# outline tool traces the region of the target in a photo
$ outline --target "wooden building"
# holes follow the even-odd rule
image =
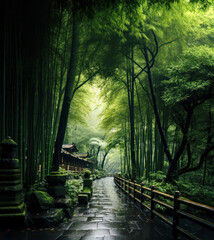
[[[89,154],[87,153],[77,153],[78,151],[77,146],[76,148],[75,144],[63,144],[61,152],[62,156],[61,165],[62,168],[75,172],[82,172],[86,168],[92,169],[94,164],[92,161],[88,160],[89,156]]]

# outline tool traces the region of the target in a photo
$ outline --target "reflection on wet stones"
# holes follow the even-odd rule
[[[149,222],[141,211],[136,205],[129,201],[128,197],[121,193],[119,189],[115,185],[112,176],[98,180],[96,180],[93,185],[94,190],[91,200],[87,206],[77,208],[74,212],[72,219],[72,223],[69,229],[62,234],[57,240],[96,240],[94,239],[110,240],[114,239],[121,240],[140,240],[153,239],[157,240],[166,239],[165,231],[161,234],[150,220]],[[170,235],[166,237],[170,240]]]

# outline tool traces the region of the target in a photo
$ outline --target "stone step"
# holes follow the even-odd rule
[[[10,214],[15,213],[22,213],[24,212],[26,207],[24,203],[21,204],[17,206],[8,206],[0,207],[0,214],[8,214],[12,213]]]

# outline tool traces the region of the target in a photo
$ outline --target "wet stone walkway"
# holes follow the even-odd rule
[[[145,209],[143,212],[125,195],[120,191],[113,181],[113,177],[108,177],[94,181],[93,186],[94,192],[91,200],[87,206],[76,208],[72,219],[52,228],[26,228],[10,229],[0,228],[0,240],[116,240],[171,240],[171,228],[161,221],[155,218],[155,223],[148,218],[148,214]]]
[[[74,212],[71,226],[66,230],[62,234],[57,240],[133,240],[146,240],[171,239],[170,234],[165,232],[170,230],[164,227],[167,227],[159,222],[157,229],[156,224],[146,217],[146,214],[144,213],[117,188],[113,181],[112,176],[98,180],[96,180],[93,185],[94,190],[92,198],[88,205],[84,207],[78,207]]]

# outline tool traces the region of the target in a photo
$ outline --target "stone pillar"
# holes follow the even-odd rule
[[[83,182],[83,193],[87,193],[89,198],[89,201],[93,192],[93,179],[91,177],[91,172],[88,170],[87,169],[84,175]]]
[[[48,185],[47,192],[55,199],[60,199],[65,198],[66,194],[67,194],[65,185],[67,177],[67,175],[66,173],[62,173],[58,171],[54,172],[53,170],[48,176],[47,174],[46,180],[47,178]]]
[[[73,212],[72,203],[72,199],[67,196],[67,190],[66,185],[65,187],[67,177],[67,173],[59,172],[61,171],[55,171],[57,172],[52,171],[46,178],[48,183],[47,192],[54,198],[55,202],[54,201],[55,207],[56,208],[63,208],[63,210],[66,216],[70,218],[72,216]]]
[[[83,188],[82,192],[78,195],[78,199],[79,205],[84,204],[86,204],[87,205],[89,200],[90,200],[92,195],[93,189],[93,181],[91,177],[91,172],[88,170],[87,169],[84,175],[83,182]]]
[[[25,224],[26,206],[24,203],[24,197],[23,188],[21,180],[21,174],[19,165],[19,161],[16,157],[16,153],[17,143],[8,137],[1,142],[0,170],[0,223],[9,227],[21,225]]]

